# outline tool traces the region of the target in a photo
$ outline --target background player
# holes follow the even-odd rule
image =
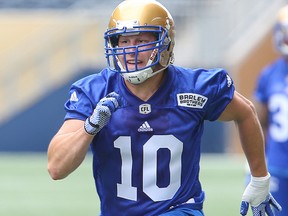
[[[75,170],[82,162],[90,145],[93,153],[93,171],[97,190],[101,203],[101,215],[167,215],[204,215],[202,209],[205,196],[199,180],[201,139],[205,120],[235,121],[238,127],[242,145],[250,166],[252,178],[243,195],[241,209],[241,214],[245,216],[251,203],[254,215],[264,214],[273,215],[270,204],[280,208],[269,192],[269,174],[266,167],[264,151],[263,135],[252,103],[235,91],[233,83],[226,71],[222,69],[192,69],[173,66],[174,30],[174,22],[169,12],[159,2],[148,0],[127,0],[119,4],[113,12],[105,36],[105,52],[109,67],[96,74],[83,78],[72,85],[70,92],[71,96],[65,105],[67,113],[63,124],[50,143],[48,151],[48,169],[52,179],[62,179]]]
[[[264,68],[259,77],[255,92],[255,96],[259,103],[257,106],[258,115],[266,136],[266,151],[269,170],[271,174],[271,191],[274,197],[278,200],[282,207],[282,212],[276,212],[276,215],[283,216],[288,215],[288,159],[288,5],[279,10],[274,32],[275,47],[281,56],[271,64]]]

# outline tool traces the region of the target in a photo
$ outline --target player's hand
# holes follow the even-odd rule
[[[254,216],[265,216],[265,212],[268,216],[274,216],[274,214],[271,207],[272,206],[278,210],[279,211],[283,210],[282,209],[282,208],[279,204],[274,198],[271,194],[269,194],[264,202],[257,206],[256,207],[252,206],[251,207],[253,215]],[[249,203],[245,201],[242,201],[241,205],[241,209],[240,211],[241,215],[246,215],[249,207]]]
[[[100,100],[97,104],[92,115],[86,119],[84,127],[86,132],[91,135],[95,135],[107,124],[110,119],[112,113],[116,111],[116,110],[119,106],[119,98],[120,98],[118,94],[114,92],[111,92],[105,97]]]
[[[265,212],[268,216],[274,216],[274,214],[272,210],[271,205],[279,211],[283,210],[282,209],[281,207],[269,192],[270,176],[270,174],[266,175],[268,176],[262,177],[255,177],[251,176],[251,180],[247,187],[246,188],[244,193],[242,197],[242,201],[240,210],[240,214],[243,216],[247,214],[249,207],[250,203],[253,215],[254,216],[265,216]]]

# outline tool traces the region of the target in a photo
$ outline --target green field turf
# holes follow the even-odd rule
[[[82,165],[73,173],[64,180],[56,181],[51,180],[47,172],[46,166],[47,160],[45,154],[0,154],[0,216],[97,216],[99,212],[99,204],[94,185],[91,169],[91,156],[88,155]],[[245,163],[244,159],[238,156],[224,155],[203,155],[201,166],[201,178],[204,189],[206,193],[206,201],[204,207],[206,216],[235,216],[239,215],[239,208],[244,187],[245,170],[244,172]]]

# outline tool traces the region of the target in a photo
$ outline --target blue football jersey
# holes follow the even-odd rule
[[[187,202],[193,203],[200,208],[203,201],[203,193],[199,179],[200,144],[203,131],[203,125],[205,120],[213,121],[217,119],[232,99],[234,92],[234,84],[224,69],[188,69],[170,65],[168,69],[165,79],[155,94],[147,101],[143,101],[132,94],[126,87],[121,75],[106,69],[97,74],[93,74],[78,81],[73,84],[70,91],[71,98],[66,102],[65,106],[67,113],[65,119],[77,119],[84,120],[91,115],[98,101],[109,93],[114,91],[120,95],[120,107],[113,113],[109,122],[95,137],[91,145],[93,156],[93,170],[96,187],[101,201],[101,214],[106,216],[125,215],[133,216],[158,215],[166,211],[171,207]]]
[[[267,106],[268,110],[268,119],[269,125],[266,136],[266,144],[267,148],[266,151],[267,157],[268,167],[271,173],[276,173],[281,175],[288,176],[288,107],[288,64],[283,58],[279,58],[274,62],[270,65],[263,69],[259,77],[257,82],[257,86],[255,90],[255,95],[256,99]]]

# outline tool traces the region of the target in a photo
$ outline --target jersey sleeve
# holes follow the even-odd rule
[[[225,109],[226,107],[231,101],[233,97],[235,89],[233,82],[233,81],[225,70],[221,69],[219,69],[219,70],[208,78],[207,84],[210,88],[209,93],[210,91],[210,96],[208,101],[205,119],[212,121],[214,121],[218,119],[218,118]]]
[[[82,79],[72,84],[72,85],[69,92],[70,97],[66,102],[64,105],[65,111],[66,109],[66,114],[64,120],[71,119],[75,119],[84,120],[91,115],[96,105],[95,98],[96,97],[91,97],[96,95],[96,94],[91,86],[91,82],[93,85],[93,80],[92,76],[90,76]]]
[[[66,114],[64,120],[71,119],[75,119],[84,120],[91,115],[95,107],[89,95],[89,91],[80,81],[74,83],[71,87],[69,92],[70,98],[69,98],[64,105],[65,111],[66,109]]]
[[[109,93],[115,91],[116,84],[115,74],[110,73],[106,68],[100,72],[85,77],[79,80],[72,84],[69,92],[70,98],[64,105],[65,111],[66,109],[66,114],[64,120],[70,119],[74,119],[85,120],[90,116],[91,116],[99,100],[105,96]]]

